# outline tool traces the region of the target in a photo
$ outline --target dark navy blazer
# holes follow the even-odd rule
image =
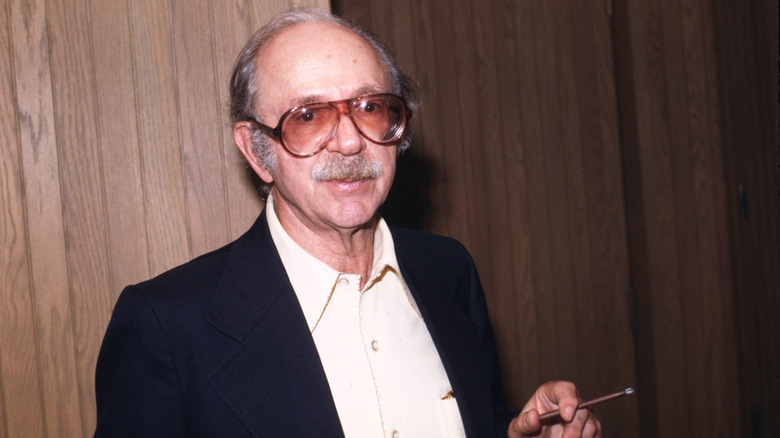
[[[101,348],[96,370],[97,422],[96,437],[340,437],[343,433],[322,365],[301,309],[271,237],[264,212],[246,234],[230,244],[143,283],[127,287],[119,297]],[[400,269],[427,325],[451,383],[468,437],[506,436],[508,417],[502,409],[496,351],[484,296],[473,262],[464,247],[455,240],[411,230],[391,228]]]

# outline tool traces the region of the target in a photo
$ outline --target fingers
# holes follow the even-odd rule
[[[590,409],[580,409],[570,423],[565,424],[562,434],[562,438],[577,438],[581,437],[586,438],[596,438],[601,437],[601,425]]]
[[[531,409],[531,410],[523,412],[514,419],[510,425],[509,430],[509,436],[519,438],[538,434],[541,428],[538,411],[535,409]]]
[[[522,438],[534,436],[538,436],[546,430],[556,436],[560,436],[563,438],[601,438],[602,434],[602,430],[600,422],[596,418],[589,409],[583,409],[578,411],[573,419],[570,423],[558,423],[551,425],[542,426],[539,420],[539,416],[538,411],[534,410],[524,412],[514,419],[510,425],[508,436],[514,438]],[[553,430],[557,430],[561,435],[557,435]]]
[[[591,417],[588,422],[583,432],[583,436],[591,436],[595,438],[601,438],[602,434],[602,430],[600,422],[595,417],[591,415]]]
[[[575,385],[570,382],[562,381],[553,381],[541,385],[526,405],[521,414],[512,421],[509,430],[509,436],[519,438],[542,435],[567,438],[576,437],[597,438],[601,437],[601,424],[592,413],[591,409],[577,409],[580,401]],[[543,422],[540,419],[540,412],[547,412],[559,409],[560,420],[547,420]]]
[[[575,418],[577,406],[580,402],[576,388],[572,382],[565,381],[552,382],[550,390],[552,394],[551,401],[557,405],[562,419],[566,422],[572,422]]]
[[[552,381],[546,383],[539,387],[531,400],[524,410],[534,407],[544,414],[557,414],[555,418],[559,417],[565,422],[571,422],[574,418],[578,405],[581,401],[578,396],[576,388],[573,383],[565,381]],[[544,419],[541,423],[548,424],[557,420]]]

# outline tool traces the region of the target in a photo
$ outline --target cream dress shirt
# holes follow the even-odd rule
[[[464,437],[465,433],[455,398],[448,396],[451,386],[426,326],[400,274],[391,234],[384,220],[380,219],[374,237],[374,262],[370,278],[362,291],[360,275],[336,271],[304,250],[285,232],[275,213],[273,199],[269,195],[266,210],[271,235],[299,301],[316,345],[346,437],[362,438],[371,437],[401,438]]]

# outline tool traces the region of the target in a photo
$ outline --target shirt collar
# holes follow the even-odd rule
[[[334,269],[307,252],[295,242],[283,228],[275,212],[273,196],[269,194],[266,204],[266,214],[271,235],[291,283],[300,303],[309,328],[312,332],[324,312],[332,292],[340,275],[344,274]],[[373,253],[374,251],[373,264],[369,280],[364,287],[364,291],[372,287],[386,275],[395,275],[403,283],[396,257],[392,235],[385,221],[380,217],[374,232]],[[407,293],[408,289],[404,286]]]

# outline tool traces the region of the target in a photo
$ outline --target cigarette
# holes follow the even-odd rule
[[[584,409],[597,404],[627,395],[633,394],[636,391],[632,388],[627,388],[621,391],[606,395],[590,400],[583,402],[578,405],[577,410]],[[557,410],[550,411],[540,415],[540,421],[544,422],[555,418],[560,416],[560,412],[556,409]]]

